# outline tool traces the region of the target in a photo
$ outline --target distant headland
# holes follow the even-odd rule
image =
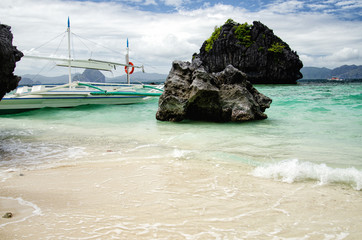
[[[315,67],[302,67],[301,71],[303,75],[303,79],[329,79],[333,77],[339,78],[342,79],[362,79],[362,65],[359,66],[355,65],[344,65],[333,69],[325,68],[326,67],[321,68]]]
[[[313,67],[304,67],[300,70],[303,75],[303,79],[328,79],[334,77],[345,79],[362,79],[362,66],[352,65],[344,65],[333,69]],[[68,79],[68,75],[64,75],[53,77],[48,77],[40,75],[34,75],[26,74],[28,75],[23,75],[19,85],[49,84],[58,84],[67,83]],[[145,73],[137,72],[132,75],[132,79],[145,83],[164,83],[168,75],[167,74],[151,73]],[[116,82],[126,82],[126,75],[112,78],[105,78],[105,82],[111,83]],[[88,78],[83,80],[91,82],[96,81],[97,83],[97,78]],[[75,80],[82,74],[75,74],[74,76]]]
[[[93,70],[87,69],[80,73],[72,74],[72,78],[75,82],[80,80],[88,82],[96,82],[117,83],[127,83],[127,76],[123,75],[111,78],[106,77],[98,70]],[[63,75],[51,77],[40,75],[27,74],[23,75],[19,85],[25,85],[48,84],[64,84],[68,82],[68,75]],[[140,82],[145,83],[164,83],[166,79],[168,74],[150,73],[134,72],[131,76],[131,82],[134,83]]]

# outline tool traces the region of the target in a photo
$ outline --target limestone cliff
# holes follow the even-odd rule
[[[237,23],[230,19],[222,27],[216,27],[214,32],[210,38],[203,43],[199,54],[193,55],[199,57],[208,72],[219,72],[225,69],[229,65],[233,66],[246,74],[248,79],[252,83],[275,84],[293,84],[302,77],[300,70],[303,66],[296,52],[291,50],[288,44],[275,35],[272,30],[267,27],[260,22],[254,21],[252,26],[246,23],[242,24]]]
[[[12,45],[13,36],[10,30],[11,27],[0,23],[0,101],[4,95],[17,87],[19,82],[21,78],[13,74],[16,64],[16,62],[20,60],[23,55],[23,52],[18,51],[16,47]]]

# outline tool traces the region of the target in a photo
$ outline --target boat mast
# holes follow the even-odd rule
[[[68,68],[69,74],[68,72],[69,76],[68,74],[69,81],[69,83],[70,85],[72,81],[71,76],[71,56],[70,41],[70,21],[68,16],[68,25],[67,29],[68,37]]]
[[[130,84],[130,76],[129,71],[130,73],[129,62],[129,46],[128,37],[127,40],[127,45],[126,52],[127,50],[126,54],[126,58],[127,72],[127,84]]]

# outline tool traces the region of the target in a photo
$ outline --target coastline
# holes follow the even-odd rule
[[[105,162],[84,162],[73,165],[27,171],[20,173],[14,171],[12,177],[0,183],[0,212],[20,212],[22,208],[27,208],[24,214],[20,216],[14,215],[14,219],[0,219],[0,239],[24,238],[29,239],[112,239],[206,239],[229,238],[268,239],[273,237],[322,239],[328,236],[332,239],[357,239],[362,238],[360,209],[362,209],[362,192],[341,184],[331,184],[321,187],[312,182],[305,181],[291,184],[259,178],[250,175],[251,168],[238,163],[227,161],[216,162],[191,159],[158,159],[136,158],[124,160]],[[22,198],[28,205],[20,204],[4,205],[5,200]],[[15,222],[4,225],[7,220]]]

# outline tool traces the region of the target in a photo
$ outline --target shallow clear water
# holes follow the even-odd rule
[[[0,239],[252,239],[361,239],[361,193],[362,183],[361,135],[362,131],[362,83],[341,84],[320,84],[256,86],[262,93],[274,99],[266,120],[241,123],[214,123],[186,121],[180,123],[160,122],[155,119],[158,104],[156,98],[144,104],[124,106],[88,106],[65,109],[43,109],[15,115],[0,115],[0,212],[12,212],[15,216],[10,219],[0,218]]]
[[[58,165],[74,164],[78,161],[108,161],[122,158],[147,157],[151,159],[159,157],[193,159],[204,161],[235,161],[255,169],[250,173],[256,176],[282,180],[288,182],[301,181],[312,179],[323,183],[336,182],[345,183],[357,189],[362,189],[362,83],[340,83],[310,84],[294,85],[256,85],[258,90],[273,99],[271,106],[266,112],[268,116],[267,120],[239,123],[214,123],[186,121],[180,123],[160,122],[155,119],[158,101],[154,99],[143,104],[120,106],[87,106],[64,109],[44,109],[18,114],[0,116],[0,174],[5,179],[8,172],[14,169],[23,169],[46,168]]]

